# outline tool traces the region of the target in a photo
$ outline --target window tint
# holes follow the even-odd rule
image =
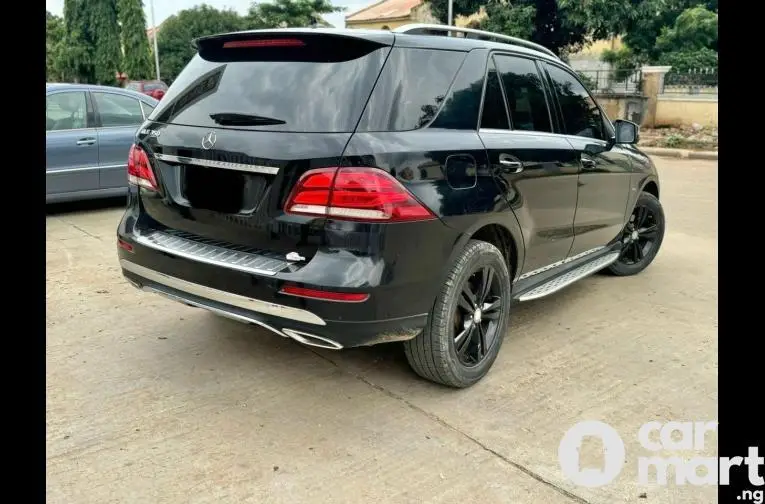
[[[46,99],[46,131],[67,130],[85,128],[87,124],[87,113],[86,96],[84,92],[63,92],[48,95]]]
[[[102,127],[109,127],[135,125],[143,123],[143,117],[139,101],[129,97],[115,94],[94,92],[92,95],[96,103],[101,121]]]
[[[498,73],[492,60],[490,60],[487,76],[486,88],[481,119],[481,128],[508,129],[509,125],[506,107],[503,97]]]
[[[603,118],[600,111],[595,102],[581,83],[570,73],[556,66],[545,64],[552,81],[560,105],[564,127],[567,134],[605,140]]]
[[[529,59],[502,55],[495,55],[496,62],[504,87],[512,128],[516,130],[522,130],[546,132],[552,132],[549,113],[541,77],[534,61]]]
[[[145,117],[148,118],[150,114],[151,114],[155,107],[148,104],[144,102],[141,102],[141,106],[143,107]]]
[[[390,48],[363,41],[351,41],[344,37],[317,36],[310,39],[305,48],[258,48],[232,49],[202,48],[175,80],[150,118],[159,122],[220,128],[252,129],[262,131],[317,132],[349,132],[354,130]]]
[[[435,117],[445,98],[450,86],[467,53],[424,49],[394,48],[387,61],[373,92],[359,127],[361,131],[403,131],[417,129],[428,125]]]
[[[430,124],[429,128],[439,128],[475,131],[478,125],[479,115],[484,87],[484,76],[486,69],[486,55],[477,51],[468,54],[458,73],[456,78],[451,87],[450,95],[446,100],[435,120]]]

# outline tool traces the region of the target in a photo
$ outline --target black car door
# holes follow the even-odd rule
[[[490,164],[495,173],[501,174],[509,204],[515,213],[521,227],[526,253],[520,274],[528,273],[565,259],[573,243],[573,225],[577,194],[577,177],[579,169],[577,154],[565,137],[553,133],[552,120],[540,70],[533,59],[509,54],[496,53],[489,59],[483,108],[479,133],[488,153]]]
[[[569,255],[573,256],[587,252],[606,245],[620,236],[627,214],[626,206],[630,190],[631,162],[623,148],[608,141],[614,137],[613,126],[582,83],[571,71],[560,66],[545,62],[543,64],[548,76],[548,84],[553,91],[560,130],[576,151],[581,165],[578,183],[579,187],[574,225],[574,241]]]

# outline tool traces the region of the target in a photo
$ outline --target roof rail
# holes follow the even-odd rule
[[[407,24],[392,30],[395,33],[429,35],[433,35],[437,32],[446,33],[448,36],[451,32],[464,34],[464,38],[470,38],[514,44],[541,52],[556,59],[560,59],[553,51],[541,45],[518,38],[501,34],[481,30],[444,25],[432,24]]]

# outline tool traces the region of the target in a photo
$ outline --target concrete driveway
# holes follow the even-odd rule
[[[469,390],[453,391],[418,379],[408,368],[399,345],[339,352],[317,351],[259,330],[134,289],[123,280],[116,260],[115,231],[123,204],[53,208],[47,217],[47,501],[53,503],[210,503],[243,502],[270,503],[400,502],[479,503],[707,503],[716,501],[716,487],[638,484],[637,457],[649,454],[637,443],[638,428],[647,421],[717,420],[717,162],[658,159],[668,228],[663,247],[654,264],[641,275],[629,278],[593,276],[551,297],[518,306],[500,356],[487,378]],[[564,477],[558,462],[558,445],[565,432],[580,420],[602,420],[618,431],[626,447],[624,470],[611,484],[598,488],[578,487]],[[588,439],[581,447],[582,466],[601,467],[602,442]],[[716,435],[708,434],[706,456],[715,455]]]

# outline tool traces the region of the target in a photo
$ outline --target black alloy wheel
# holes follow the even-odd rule
[[[656,197],[648,193],[641,193],[620,237],[620,241],[622,245],[618,259],[606,269],[606,272],[619,276],[625,276],[637,274],[651,264],[658,252],[663,240],[665,228],[665,218],[662,206]]]
[[[486,265],[475,272],[464,282],[454,314],[454,347],[460,362],[464,365],[470,367],[475,366],[483,360],[497,339],[497,332],[502,300],[498,277],[491,265]]]
[[[404,342],[405,355],[409,364],[417,374],[431,381],[456,388],[464,388],[475,384],[487,374],[495,361],[504,340],[510,320],[511,280],[508,266],[510,262],[494,244],[478,240],[470,240],[447,268],[445,279],[439,290],[425,328],[413,339]]]

